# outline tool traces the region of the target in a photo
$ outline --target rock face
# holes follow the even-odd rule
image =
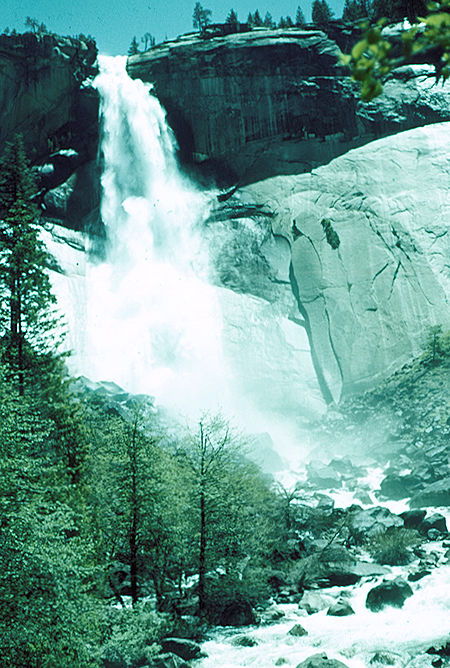
[[[321,32],[294,28],[285,30],[260,29],[224,37],[205,38],[189,35],[153,48],[149,52],[129,57],[128,68],[130,76],[154,83],[156,94],[168,112],[169,121],[177,136],[182,153],[188,160],[213,162],[216,173],[245,184],[272,175],[304,172],[375,138],[427,123],[450,119],[448,91],[407,80],[407,72],[398,72],[386,86],[384,94],[375,102],[364,104],[358,100],[358,87],[351,82],[345,69],[340,66],[338,45]]]
[[[289,239],[292,254],[291,277],[300,312],[305,321],[316,357],[330,394],[336,401],[343,393],[363,390],[377,382],[423,350],[427,331],[432,325],[442,325],[444,331],[450,324],[450,314],[447,301],[450,286],[448,225],[450,204],[446,178],[450,145],[450,124],[442,123],[408,131],[355,150],[306,175],[276,177],[248,187],[240,196],[250,202],[263,202],[274,214],[271,220],[273,233]]]
[[[95,66],[97,50],[93,40],[58,37],[52,34],[39,35],[25,33],[21,35],[0,35],[0,148],[18,132],[22,134],[28,156],[37,169],[37,180],[41,193],[44,214],[47,220],[64,224],[77,229],[91,227],[98,216],[98,176],[95,165],[98,147],[98,94],[86,80],[97,73]]]

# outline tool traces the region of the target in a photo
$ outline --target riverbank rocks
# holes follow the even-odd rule
[[[340,599],[330,607],[327,612],[327,616],[347,616],[355,614],[355,612],[349,602],[344,599]]]
[[[310,657],[296,666],[296,668],[347,668],[347,665],[336,659],[329,659],[326,653],[318,653]]]
[[[342,485],[340,476],[334,468],[319,461],[312,461],[306,465],[307,476],[308,482],[321,489],[333,489],[338,488]]]
[[[236,599],[227,603],[226,603],[219,616],[218,624],[222,626],[246,626],[256,624],[257,620],[250,603],[244,599]]]
[[[418,529],[420,524],[424,519],[426,515],[426,510],[420,509],[413,509],[415,510],[406,511],[400,514],[400,516],[403,520],[405,529]]]
[[[414,495],[410,502],[410,507],[433,506],[450,506],[450,475],[444,478],[431,483],[424,486],[421,491]]]
[[[163,651],[164,652],[175,654],[185,661],[191,661],[189,660],[200,658],[202,655],[201,647],[196,642],[186,639],[171,637],[163,639],[160,643]]]
[[[418,528],[422,534],[429,534],[430,531],[435,530],[440,534],[447,534],[448,530],[446,522],[446,518],[440,513],[434,513],[429,516],[424,518]]]
[[[349,526],[352,537],[358,542],[384,532],[391,527],[399,527],[403,526],[403,520],[399,517],[384,507],[376,506],[375,507],[363,510],[357,510],[350,514],[349,522]]]
[[[253,647],[258,645],[258,641],[254,637],[247,635],[240,635],[233,638],[231,642],[232,646],[243,647]]]
[[[413,595],[413,591],[406,581],[399,577],[391,581],[385,581],[379,585],[370,590],[366,599],[366,607],[373,612],[377,612],[388,606],[401,608],[407,598]]]
[[[190,668],[189,664],[185,662],[182,658],[172,653],[164,653],[154,658],[150,663],[145,666],[145,668]]]

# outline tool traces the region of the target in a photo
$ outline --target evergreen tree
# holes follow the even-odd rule
[[[301,7],[299,5],[297,8],[295,21],[295,25],[299,27],[306,25],[306,21],[304,13]]]
[[[202,6],[200,2],[196,2],[193,12],[193,27],[197,29],[202,33],[211,20],[211,15],[212,13],[210,9],[206,9]]]
[[[345,0],[343,11],[342,19],[345,21],[356,21],[360,19],[366,18],[369,16],[370,10],[369,3],[365,0]]]
[[[252,13],[250,11],[247,18],[247,25],[248,23],[249,27],[253,27],[254,26],[254,22]]]
[[[286,19],[282,16],[279,21],[278,26],[280,28],[286,28],[287,26]]]
[[[332,20],[333,14],[326,0],[314,0],[312,7],[312,22],[320,27],[325,26]]]
[[[16,135],[13,141],[7,144],[0,165],[0,330],[1,342],[0,357],[7,364],[18,383],[20,394],[24,393],[27,373],[32,367],[37,355],[44,356],[54,349],[56,344],[55,329],[58,321],[54,307],[56,300],[52,292],[47,269],[54,264],[41,239],[37,222],[37,210],[33,202],[35,187],[20,135]]]
[[[236,27],[238,24],[238,18],[236,12],[232,8],[226,19],[226,23]]]
[[[285,20],[286,26],[288,28],[290,28],[294,26],[294,24],[291,17],[288,15]]]
[[[130,46],[128,50],[128,56],[130,56],[135,55],[139,53],[139,45],[135,35],[131,42]]]
[[[260,14],[258,10],[257,9],[254,13],[253,18],[253,25],[256,27],[261,27],[264,25]]]
[[[270,12],[266,12],[263,23],[264,27],[270,28],[274,28],[275,27],[275,23]]]

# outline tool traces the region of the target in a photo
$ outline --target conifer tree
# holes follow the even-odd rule
[[[305,25],[306,21],[304,13],[301,7],[299,5],[297,8],[295,21],[295,25],[299,27]]]
[[[20,394],[24,392],[26,372],[38,355],[48,354],[55,346],[55,327],[57,323],[54,307],[56,300],[51,290],[51,285],[47,270],[52,264],[52,258],[45,248],[37,222],[38,213],[33,201],[35,186],[25,153],[21,136],[17,134],[13,141],[7,144],[0,165],[0,295],[1,299],[0,314],[0,354],[4,363],[8,365],[18,383]]]
[[[226,19],[226,23],[231,25],[236,26],[238,25],[238,18],[236,12],[235,13],[234,9],[231,9]]]
[[[263,25],[268,28],[273,28],[275,27],[275,23],[270,12],[266,12],[265,19],[264,17]]]
[[[130,56],[135,55],[139,53],[139,47],[138,42],[135,36],[134,36],[131,42],[130,46],[128,50],[128,56]]]
[[[253,18],[253,25],[256,27],[261,27],[264,25],[260,14],[258,10],[257,9],[254,13]]]
[[[314,0],[312,7],[312,22],[318,26],[325,26],[332,20],[333,14],[331,9],[326,0]]]

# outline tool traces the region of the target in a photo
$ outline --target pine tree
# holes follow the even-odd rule
[[[21,136],[17,134],[13,141],[7,144],[0,165],[0,295],[1,299],[0,314],[0,357],[8,366],[18,382],[20,393],[24,392],[26,371],[31,368],[38,355],[44,356],[50,353],[56,346],[55,328],[58,322],[54,308],[56,300],[52,292],[47,269],[54,264],[41,239],[37,221],[38,213],[33,201],[35,186],[25,153]]]
[[[128,56],[130,56],[135,55],[139,53],[139,47],[138,42],[135,36],[134,36],[131,42],[130,46],[128,50]]]
[[[264,17],[263,25],[268,28],[273,28],[275,27],[275,23],[270,12],[266,12],[265,19]]]
[[[231,25],[233,26],[237,26],[239,22],[238,23],[238,18],[236,12],[232,8],[226,19],[226,23]]]
[[[299,5],[297,8],[295,21],[295,25],[299,27],[306,25],[306,21],[304,13],[301,7]]]
[[[312,7],[312,22],[318,26],[325,26],[332,20],[333,14],[326,0],[314,0]]]
[[[253,18],[253,25],[256,27],[261,27],[264,25],[260,14],[258,10],[257,9],[254,13]]]
[[[202,6],[200,2],[196,2],[193,12],[193,27],[197,29],[202,33],[210,22],[212,13],[210,9],[206,9]]]

